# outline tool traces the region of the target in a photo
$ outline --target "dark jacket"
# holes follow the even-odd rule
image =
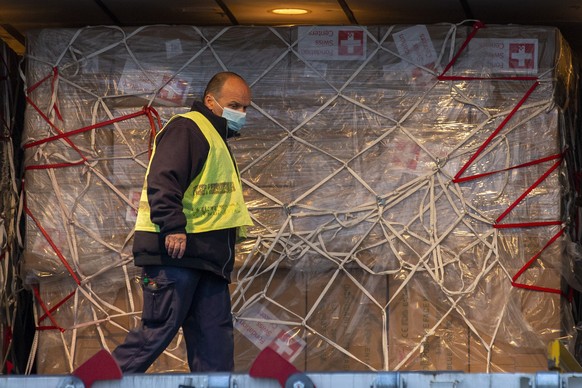
[[[181,259],[171,259],[165,248],[165,236],[174,233],[185,233],[186,219],[182,211],[182,195],[202,169],[209,151],[209,144],[199,128],[192,120],[179,117],[171,121],[156,138],[156,151],[152,159],[147,180],[149,202],[151,210],[151,221],[160,226],[160,233],[135,231],[133,248],[135,266],[156,265],[164,265],[186,267],[210,271],[230,281],[230,275],[233,269],[236,228],[199,233],[187,234],[186,252]],[[191,109],[201,113],[207,118],[225,141],[228,133],[226,120],[214,114],[200,102],[195,102]]]

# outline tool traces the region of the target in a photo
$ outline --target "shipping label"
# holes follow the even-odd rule
[[[393,38],[397,49],[400,56],[418,66],[425,66],[436,62],[437,58],[437,54],[429,34],[427,27],[424,25],[417,25],[393,34]]]
[[[276,323],[277,317],[273,314],[265,307],[259,307],[252,313],[254,320],[237,319],[234,326],[240,332],[256,346],[261,350],[269,346],[288,361],[293,362],[306,346],[305,341],[297,335],[295,331],[284,325]]]
[[[301,57],[307,60],[366,60],[366,30],[362,27],[335,27],[331,26],[325,27],[314,27],[300,26],[298,30],[299,34],[298,51]]]
[[[538,39],[520,39],[474,38],[469,42],[468,49],[468,65],[470,68],[472,63],[478,68],[487,68],[493,71],[529,74],[534,74],[538,72]]]
[[[173,74],[169,72],[154,74],[155,73],[147,74],[134,63],[131,61],[126,61],[123,71],[118,83],[118,89],[125,94],[131,95],[148,94],[154,92],[159,88],[156,100],[160,105],[169,106],[180,106],[184,104],[187,99],[192,79],[188,76],[181,74]],[[162,81],[161,88],[154,84],[154,79]]]

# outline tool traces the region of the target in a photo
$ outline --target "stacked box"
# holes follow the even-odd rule
[[[225,69],[239,73],[251,84],[253,101],[242,136],[229,141],[240,167],[246,199],[255,223],[249,239],[239,245],[231,288],[235,321],[235,370],[246,372],[261,349],[270,346],[302,370],[416,370],[523,371],[543,368],[547,341],[560,337],[573,338],[573,322],[561,291],[570,266],[568,230],[561,232],[571,214],[567,162],[558,155],[572,146],[573,69],[568,46],[553,27],[492,26],[474,31],[471,26],[443,24],[430,26],[270,27],[209,28],[153,26],[130,29],[103,27],[74,30],[43,30],[29,36],[27,80],[31,102],[27,110],[26,147],[28,223],[23,277],[40,290],[39,305],[60,306],[50,315],[66,335],[43,330],[38,360],[42,373],[62,373],[86,359],[73,350],[82,342],[84,349],[113,348],[140,316],[140,290],[134,286],[140,274],[130,261],[135,198],[141,187],[153,128],[146,114],[152,107],[164,120],[189,108],[214,72]],[[181,336],[150,371],[186,370]],[[60,131],[78,131],[68,138],[53,138]],[[60,357],[46,357],[56,346],[64,350]],[[57,282],[68,282],[70,288],[55,290]]]

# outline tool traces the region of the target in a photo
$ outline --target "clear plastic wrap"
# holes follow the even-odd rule
[[[545,369],[546,343],[559,337],[574,339],[574,326],[566,297],[561,293],[576,258],[567,231],[572,194],[562,153],[571,144],[572,68],[568,46],[554,28],[518,26],[488,26],[475,32],[470,26],[445,24],[424,26],[327,27],[247,27],[211,28],[152,26],[130,29],[102,27],[73,30],[42,30],[29,36],[26,78],[29,98],[24,139],[26,150],[27,234],[23,277],[40,290],[38,301],[60,306],[49,314],[64,332],[40,331],[39,370],[48,374],[70,370],[92,354],[76,351],[82,333],[85,349],[113,348],[123,336],[99,332],[101,327],[123,318],[114,328],[122,332],[139,319],[140,290],[134,286],[140,272],[130,263],[135,192],[141,188],[152,130],[150,116],[136,113],[153,107],[163,120],[188,109],[214,73],[225,68],[240,74],[251,84],[253,101],[242,136],[230,141],[240,168],[247,202],[255,223],[249,238],[239,245],[232,287],[236,370],[245,372],[261,349],[270,345],[302,370],[447,370],[516,372]],[[150,371],[187,370],[180,337]],[[76,131],[74,135],[54,138],[59,132]],[[62,358],[51,355],[55,348],[63,349]],[[117,295],[106,300],[100,292]],[[491,63],[490,56],[507,61]],[[67,281],[67,289],[53,286]],[[499,44],[512,48],[500,52]]]

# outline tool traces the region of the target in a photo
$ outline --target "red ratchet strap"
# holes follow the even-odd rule
[[[161,128],[161,119],[157,111],[151,107],[145,107],[140,111],[116,118],[67,132],[63,132],[54,125],[27,97],[29,102],[49,124],[53,128],[60,134],[26,144],[22,147],[26,149],[56,140],[63,139],[81,156],[81,160],[74,162],[68,162],[40,165],[27,166],[25,170],[32,170],[68,167],[87,163],[87,159],[76,146],[69,137],[88,131],[106,126],[115,123],[145,115],[150,123],[151,130],[148,148],[148,152],[150,156],[154,137],[156,133],[156,128]]]
[[[145,107],[140,111],[91,125],[67,132],[63,132],[54,125],[47,116],[38,109],[27,96],[28,101],[54,130],[58,131],[58,135],[51,136],[34,142],[28,143],[23,146],[26,149],[41,145],[42,144],[58,140],[63,139],[81,156],[82,160],[75,162],[60,163],[43,165],[26,166],[27,170],[39,169],[56,168],[73,166],[85,163],[87,159],[76,146],[69,137],[85,132],[107,126],[119,122],[135,118],[144,115],[147,117],[151,127],[149,145],[149,152],[151,155],[151,150],[152,140],[156,133],[156,124],[159,129],[161,126],[161,120],[159,115],[155,109],[151,107]]]
[[[66,330],[58,325],[55,319],[51,314],[60,307],[69,299],[76,293],[73,291],[62,300],[50,309],[46,305],[42,299],[39,292],[38,285],[34,285],[33,290],[34,294],[45,314],[38,319],[39,323],[48,318],[51,322],[53,326],[39,326],[35,329],[40,330],[58,330],[64,333]]]
[[[86,162],[87,160],[82,153],[69,138],[63,139],[81,156],[82,160],[78,162],[74,163],[62,163],[51,165],[46,165],[42,168],[58,168],[81,164]],[[58,133],[62,133],[62,131],[51,122],[51,121],[34,103],[27,94],[26,99],[27,103],[32,106],[47,123]],[[29,166],[25,168],[27,170],[32,169],[36,169],[41,168],[38,166]],[[24,148],[30,148],[26,145],[23,145]],[[37,84],[35,87],[39,85]]]
[[[28,102],[38,110],[36,107],[28,97],[28,94],[34,90],[45,82],[50,79],[51,81],[51,95],[55,94],[54,93],[54,86],[58,77],[58,68],[53,66],[52,73],[48,75],[27,89],[26,98]],[[53,107],[60,121],[63,121],[55,101]],[[40,112],[42,116],[42,112]]]
[[[26,204],[26,200],[25,199],[23,207],[26,214],[31,218],[43,235],[44,237],[74,280],[76,284],[80,285],[80,281],[70,265],[62,253],[53,241],[50,236],[34,216]],[[36,328],[39,330],[57,329],[63,332],[65,330],[57,325],[57,324],[51,313],[63,304],[74,295],[74,291],[69,294],[69,295],[59,302],[50,310],[47,308],[38,291],[38,285],[33,288],[36,297],[41,307],[46,312],[43,316],[39,318],[39,323],[48,317],[53,324],[52,326],[40,326]]]
[[[65,267],[71,276],[78,285],[81,283],[76,274],[64,256],[45,229],[43,227],[38,219],[34,216],[30,210],[27,205],[25,186],[25,180],[23,180],[21,184],[21,190],[23,194],[23,209],[25,212],[32,220],[41,232],[44,237],[54,251],[61,262]]]
[[[62,332],[66,331],[58,325],[51,313],[53,312],[74,295],[74,291],[72,292],[62,300],[55,305],[52,309],[48,309],[41,297],[38,289],[38,285],[34,285],[33,290],[34,294],[45,314],[39,318],[38,322],[41,322],[48,317],[53,325],[51,326],[38,326],[36,330],[52,330],[57,329]],[[50,236],[30,211],[27,206],[25,193],[24,196],[23,205],[23,209],[27,215],[31,217],[49,244],[53,249],[57,255],[77,284],[80,284],[80,281],[65,258],[56,245],[52,240]],[[22,183],[22,190],[24,194],[24,180]]]
[[[455,63],[465,49],[476,34],[478,30],[485,27],[484,23],[479,21],[473,24],[473,29],[461,46],[459,50],[452,59],[447,65],[441,74],[438,78],[439,80],[443,80],[444,75],[446,74]]]
[[[495,130],[478,149],[474,155],[464,164],[462,168],[458,171],[453,180],[454,183],[458,183],[456,182],[465,171],[475,160],[498,134],[505,126],[527,99],[539,84],[539,82],[535,82],[529,89],[524,96],[512,110],[510,113]]]
[[[50,120],[46,114],[39,109],[29,97],[27,92],[26,100],[39,114],[58,134],[50,137],[26,144],[22,147],[29,148],[62,139],[65,141],[81,156],[81,160],[77,162],[67,162],[51,164],[28,166],[24,169],[29,170],[59,168],[68,167],[83,164],[88,161],[79,149],[69,137],[85,132],[103,127],[115,123],[145,115],[148,119],[151,128],[149,145],[150,147],[149,153],[151,154],[151,145],[156,133],[156,128],[161,128],[161,118],[155,109],[147,106],[137,112],[67,132],[63,132]],[[59,259],[75,282],[80,286],[81,282],[69,263],[40,222],[32,213],[27,206],[25,196],[23,208],[25,212],[32,220],[40,231]],[[45,313],[39,320],[39,323],[48,317],[51,322],[52,326],[40,326],[36,329],[43,330],[52,330],[57,329],[64,332],[64,329],[57,324],[54,318],[51,314],[74,295],[75,290],[49,310],[42,300],[38,291],[38,286],[34,288],[36,297]],[[58,76],[58,70],[54,68],[52,75],[48,75],[28,89],[28,93],[32,91],[48,80],[52,78],[51,85],[51,89],[54,94],[54,85]],[[55,104],[54,108],[57,115],[58,119],[63,120]],[[23,182],[23,192],[25,192],[24,187],[24,179]]]
[[[81,283],[76,274],[62,253],[51,238],[50,236],[42,226],[37,218],[35,217],[27,206],[25,200],[23,208],[26,214],[31,218],[56,254],[59,259],[73,279],[79,286]]]
[[[545,246],[528,261],[512,278],[512,286],[519,288],[535,291],[539,291],[543,292],[559,294],[571,301],[572,297],[571,293],[567,294],[559,289],[544,287],[533,285],[521,283],[517,282],[518,278],[540,257],[542,253],[564,233],[564,228],[562,228],[547,242]]]
[[[58,76],[58,70],[54,67],[52,76],[48,75],[27,89],[27,93],[26,100],[49,125],[58,134],[53,136],[23,145],[25,149],[37,146],[49,142],[61,139],[65,140],[80,156],[81,160],[77,162],[67,162],[53,164],[28,166],[24,169],[29,170],[67,167],[82,164],[88,161],[87,159],[72,141],[70,137],[81,133],[113,124],[119,122],[135,118],[144,115],[147,117],[151,128],[149,146],[149,152],[151,155],[151,146],[153,137],[155,137],[156,129],[161,127],[161,119],[158,113],[153,107],[147,106],[137,112],[115,118],[67,132],[64,132],[55,125],[49,118],[27,95],[48,80],[52,78],[51,85],[52,92],[54,92],[54,85],[55,81]],[[63,120],[55,104],[54,108],[58,119]]]
[[[512,170],[531,166],[554,160],[562,158],[563,154],[556,154],[529,162],[518,165],[498,170],[482,173],[466,177],[458,177],[459,173],[458,172],[453,181],[455,183],[459,183],[463,182],[482,178],[491,175]],[[466,167],[463,167],[463,172]]]
[[[150,134],[148,144],[148,160],[151,159],[152,153],[153,144],[156,134],[156,128],[162,129],[161,119],[158,113],[154,108],[150,107],[144,107],[144,109],[147,109],[147,116],[150,123],[150,129],[151,127]],[[154,122],[154,118],[156,119]]]
[[[33,142],[25,144],[23,148],[30,148],[49,142],[76,135],[88,131],[106,126],[115,123],[145,115],[148,117],[153,132],[155,135],[155,123],[152,116],[156,115],[160,124],[161,122],[157,113],[154,108],[148,107],[144,107],[142,110],[134,113],[91,125],[67,132],[60,132],[59,134]]]
[[[516,169],[535,165],[546,162],[554,161],[551,167],[515,200],[495,221],[493,227],[497,229],[558,226],[562,224],[560,220],[550,221],[534,221],[522,223],[500,223],[529,193],[546,179],[555,170],[562,164],[563,154],[557,154],[503,169],[474,175],[462,178],[463,173],[472,165],[479,156],[506,125],[540,84],[537,77],[531,76],[479,77],[455,76],[445,75],[453,66],[480,29],[485,27],[484,23],[478,22],[473,25],[473,29],[461,46],[459,50],[438,78],[442,81],[473,80],[481,80],[534,81],[532,85],[509,114],[461,168],[451,180],[457,184]],[[559,294],[569,298],[562,290],[520,283],[516,280],[540,257],[542,253],[564,233],[564,226],[559,231],[546,243],[544,247],[529,260],[512,278],[512,286],[529,290]]]
[[[540,177],[523,193],[496,219],[495,223],[497,224],[511,212],[528,194],[549,176],[561,163],[562,159],[560,158]]]

